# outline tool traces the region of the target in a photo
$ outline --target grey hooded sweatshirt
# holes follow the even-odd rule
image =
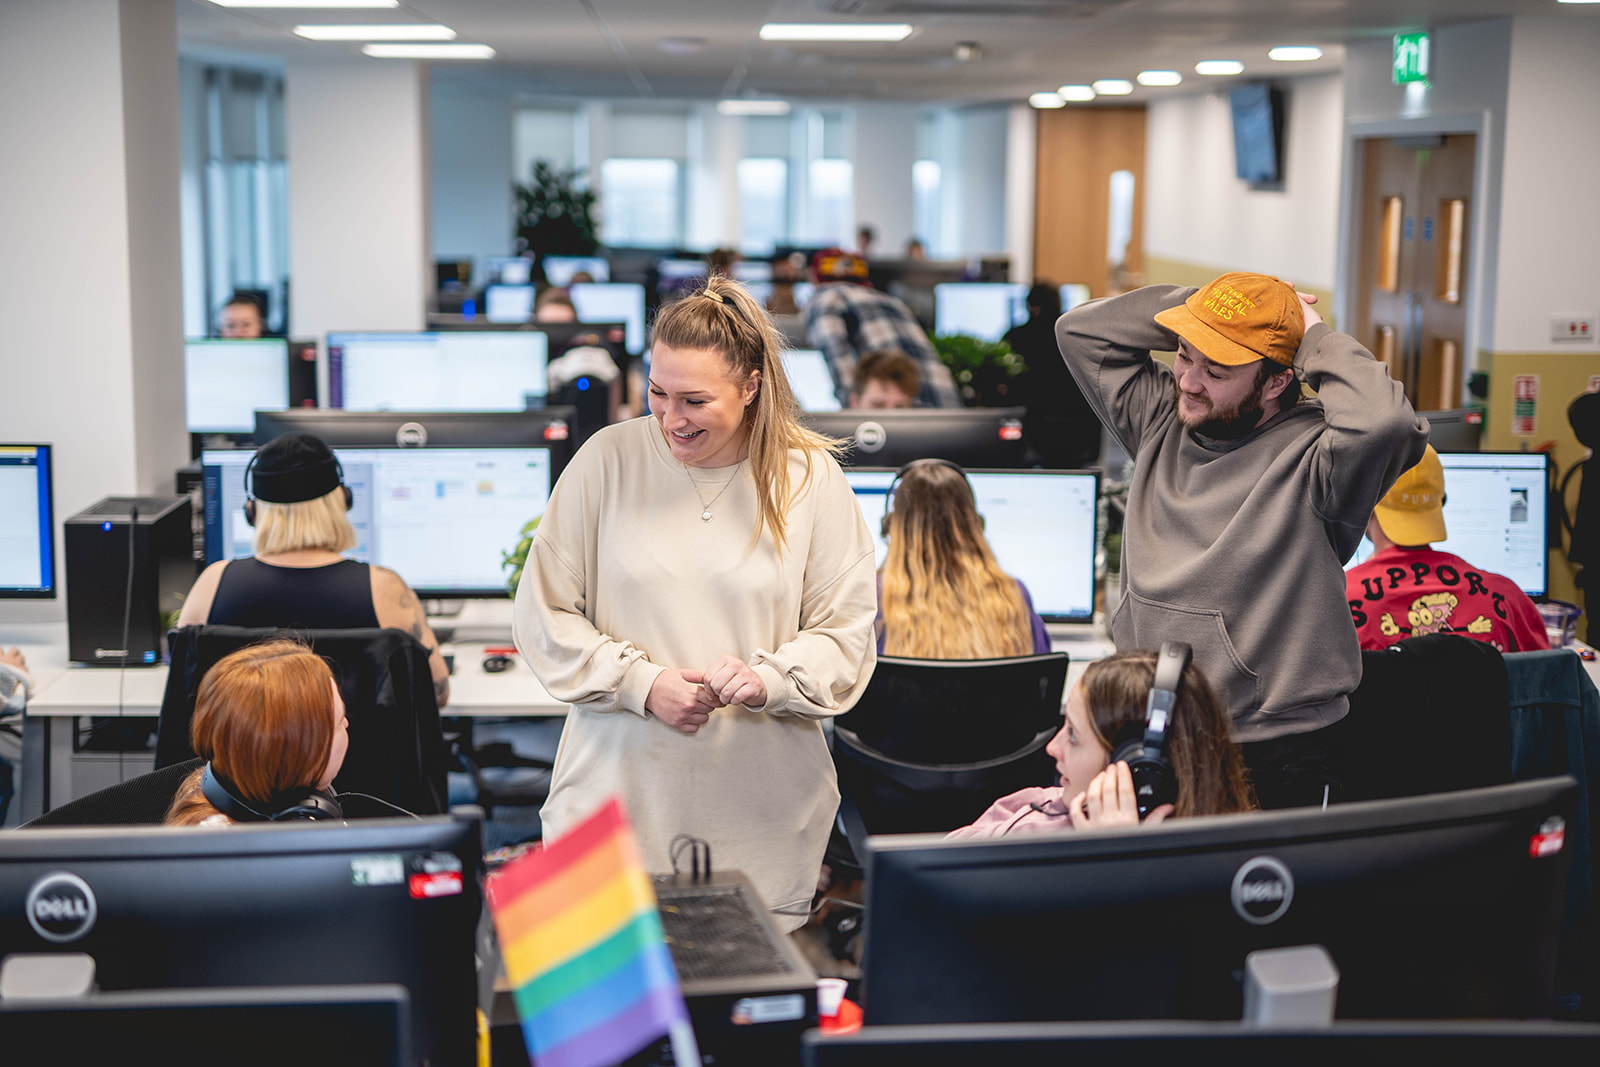
[[[1427,441],[1427,422],[1415,415],[1399,384],[1355,339],[1318,323],[1307,331],[1295,359],[1297,374],[1319,395],[1273,417],[1239,440],[1201,443],[1176,417],[1172,371],[1150,353],[1177,349],[1177,334],[1155,323],[1154,314],[1187,300],[1193,287],[1153,286],[1076,307],[1056,322],[1057,341],[1067,365],[1107,429],[1136,461],[1128,496],[1122,551],[1123,598],[1110,626],[1118,650],[1155,649],[1165,640],[1185,641],[1232,717],[1235,741],[1258,742],[1319,729],[1343,718],[1361,674],[1360,652],[1345,599],[1342,565],[1354,553],[1375,504],[1401,474],[1419,461]]]

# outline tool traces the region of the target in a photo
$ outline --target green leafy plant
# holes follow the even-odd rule
[[[1003,341],[989,342],[966,334],[937,334],[930,338],[942,362],[949,368],[965,402],[970,406],[1007,406],[1019,402],[1011,393],[1012,380],[1027,371],[1026,361]]]
[[[517,206],[516,243],[518,254],[589,255],[598,249],[598,232],[595,218],[596,194],[592,189],[578,185],[584,170],[577,168],[559,168],[544,159],[533,164],[530,184],[514,184]]]
[[[519,541],[513,549],[502,553],[502,568],[511,571],[506,582],[510,595],[514,598],[532,545],[535,533],[542,519],[542,515],[529,521],[519,532]]]

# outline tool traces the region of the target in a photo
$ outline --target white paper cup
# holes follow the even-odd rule
[[[843,978],[820,978],[816,981],[818,1010],[819,1017],[837,1017],[849,983]]]

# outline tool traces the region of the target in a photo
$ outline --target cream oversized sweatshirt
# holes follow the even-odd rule
[[[687,469],[671,456],[656,419],[648,416],[603,429],[584,445],[558,480],[536,537],[515,599],[514,637],[518,648],[552,696],[572,703],[556,759],[550,795],[541,812],[547,840],[557,839],[614,793],[623,798],[651,872],[671,872],[671,841],[682,833],[709,841],[716,868],[743,870],[772,909],[801,912],[810,902],[838,799],[835,773],[820,721],[851,708],[876,665],[872,626],[876,608],[873,545],[852,493],[835,460],[813,453],[810,480],[788,509],[787,546],[781,554],[769,529],[752,545],[758,503],[749,467],[693,470],[699,495]],[[644,712],[645,698],[663,668],[703,670],[725,653],[746,660],[763,680],[769,697],[763,708],[723,707],[697,734],[685,735]],[[805,456],[792,451],[789,470],[796,491],[805,477]],[[701,509],[731,477],[705,523]],[[783,914],[779,925],[796,929],[804,915]]]

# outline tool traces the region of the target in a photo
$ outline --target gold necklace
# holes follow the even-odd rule
[[[712,507],[738,477],[743,463],[742,459],[736,466],[733,474],[718,491],[709,502],[705,500],[699,484],[693,477],[687,464],[682,464],[684,471],[702,504],[701,522],[709,523],[713,519]]]

